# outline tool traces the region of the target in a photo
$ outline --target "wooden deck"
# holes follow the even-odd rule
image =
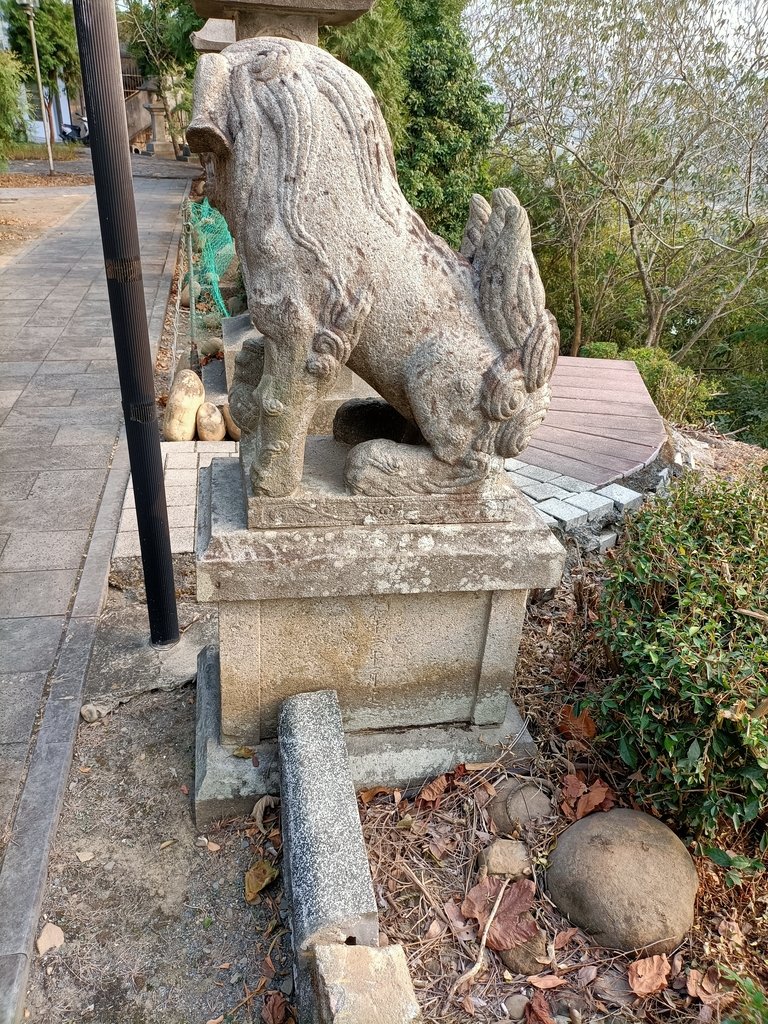
[[[600,486],[622,479],[646,465],[655,457],[666,438],[664,425],[633,361],[595,359],[576,357],[560,357],[552,381],[552,400],[547,416],[526,450],[518,457],[520,461]]]

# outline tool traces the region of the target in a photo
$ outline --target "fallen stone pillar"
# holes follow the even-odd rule
[[[318,1024],[418,1024],[422,1019],[411,981],[403,948],[399,945],[377,948],[343,945],[317,946],[314,951],[315,1018]]]

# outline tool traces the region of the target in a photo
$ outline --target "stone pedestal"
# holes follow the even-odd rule
[[[174,157],[175,153],[173,145],[167,134],[164,105],[157,101],[145,105],[151,116],[151,123],[152,139],[146,146],[147,153],[163,157]]]
[[[279,705],[285,698],[306,691],[333,689],[338,692],[355,785],[409,785],[464,760],[488,760],[505,744],[509,753],[531,753],[530,739],[508,697],[529,590],[558,584],[565,552],[518,492],[502,477],[471,496],[422,495],[383,499],[345,494],[341,475],[347,449],[328,437],[308,438],[304,480],[299,491],[288,499],[249,496],[238,462],[217,459],[201,474],[196,551],[198,600],[219,604],[219,649],[201,657],[196,805],[201,820],[246,808],[256,793],[274,790],[274,749]],[[245,745],[257,751],[259,766],[230,755]]]

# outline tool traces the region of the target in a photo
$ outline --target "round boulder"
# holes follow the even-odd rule
[[[548,862],[547,887],[554,903],[570,920],[593,936],[602,946],[624,950],[641,950],[651,953],[664,953],[676,947],[692,925],[698,880],[693,862],[684,845],[668,827],[649,815],[629,809],[616,809],[603,813],[595,813],[576,822],[561,834]]]

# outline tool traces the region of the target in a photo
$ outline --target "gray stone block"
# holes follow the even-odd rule
[[[597,538],[598,549],[601,554],[611,549],[617,545],[618,536],[616,532],[607,528],[606,530],[601,531]]]
[[[528,480],[520,486],[521,491],[528,497],[536,501],[541,501],[553,498],[564,500],[568,498],[570,492],[560,488],[553,483]]]
[[[612,500],[617,510],[622,511],[637,509],[642,505],[644,499],[644,495],[621,485],[614,483],[600,489],[597,493]]]
[[[23,1005],[25,997],[29,963],[29,957],[23,953],[7,955],[0,955],[0,1024],[17,1024],[22,1018]]]
[[[284,861],[291,897],[294,945],[298,958],[317,944],[342,943],[376,946],[378,942],[378,914],[343,733],[340,709],[335,691],[328,690],[298,695],[285,700],[280,708],[279,739]]]
[[[549,470],[536,466],[522,463],[520,467],[515,470],[519,474],[541,482],[547,482],[555,480],[560,474],[557,472]]]
[[[402,946],[373,947],[340,945],[324,945],[315,948],[313,969],[315,989],[317,993],[317,1018],[321,1024],[414,1024],[423,1020],[416,997]]]
[[[553,517],[561,523],[567,529],[573,528],[581,525],[587,522],[588,518],[587,513],[568,502],[553,498],[540,503],[536,508],[539,513],[543,512]]]
[[[609,498],[603,495],[591,492],[586,492],[568,495],[566,501],[579,509],[586,512],[590,521],[605,517],[613,511],[614,507],[613,501]]]
[[[551,483],[556,486],[573,493],[581,493],[595,490],[595,485],[569,476],[557,476]]]

